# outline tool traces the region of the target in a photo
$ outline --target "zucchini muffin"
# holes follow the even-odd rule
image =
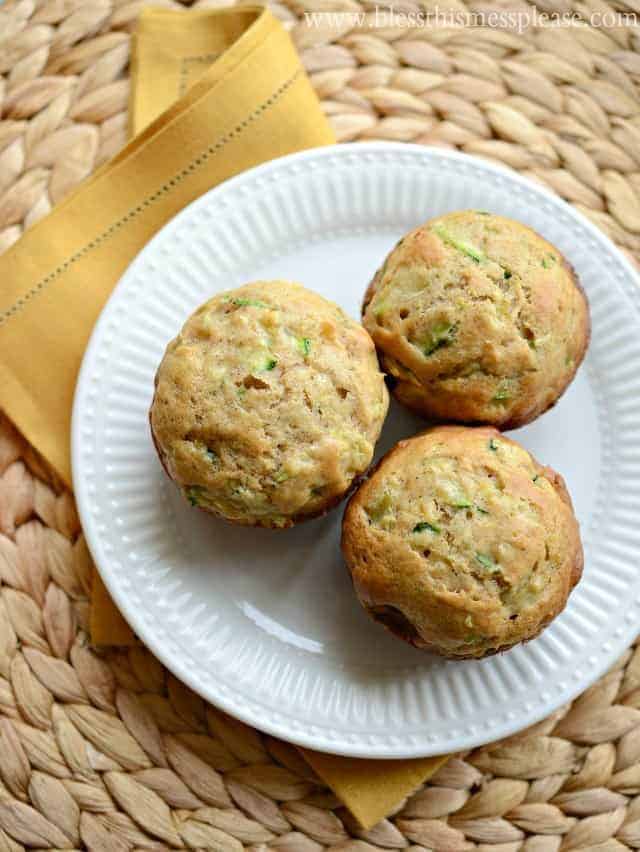
[[[565,606],[569,594],[582,575],[583,555],[578,526],[563,479],[550,468],[539,465],[525,449],[491,427],[441,426],[396,445],[381,461],[371,476],[350,499],[343,521],[342,548],[359,600],[370,615],[396,635],[415,646],[453,658],[480,658],[535,637]]]
[[[556,248],[527,226],[496,215],[471,210],[442,215],[411,232],[395,246],[375,276],[364,299],[363,322],[377,346],[383,367],[395,380],[394,392],[398,400],[427,418],[470,423],[488,423],[505,430],[526,424],[552,406],[569,385],[587,350],[590,333],[589,305],[572,268]]]
[[[192,504],[236,523],[281,528],[323,513],[339,501],[369,464],[388,408],[388,395],[369,334],[336,305],[292,282],[255,282],[213,297],[189,318],[177,338],[170,343],[157,372],[150,419],[154,442],[165,470]]]

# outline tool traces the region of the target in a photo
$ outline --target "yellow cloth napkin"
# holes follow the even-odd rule
[[[357,759],[322,753],[305,749],[299,749],[307,761],[318,775],[346,805],[362,827],[370,828],[390,813],[396,805],[428,779],[448,760],[448,755],[406,760]]]
[[[132,56],[131,142],[0,258],[0,406],[70,485],[69,421],[76,376],[89,335],[107,296],[129,263],[147,241],[173,215],[212,186],[256,164],[293,151],[336,141],[286,32],[268,10],[246,7],[202,12],[147,9],[141,13]],[[393,761],[357,761],[303,752],[320,776],[334,789],[365,827],[374,824],[436,769],[441,760]],[[128,644],[134,636],[113,605],[98,575],[94,577],[91,636],[97,644]]]

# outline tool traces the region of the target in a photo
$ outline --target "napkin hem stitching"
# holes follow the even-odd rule
[[[54,281],[71,266],[116,233],[124,225],[128,223],[163,196],[167,194],[187,177],[208,161],[210,157],[217,153],[228,143],[243,132],[254,121],[258,118],[282,96],[303,73],[304,68],[300,67],[251,113],[228,132],[207,148],[179,172],[100,234],[64,261],[35,285],[0,315],[0,327],[19,312],[28,302]]]
[[[220,54],[218,53],[210,53],[185,57],[181,59],[179,74],[179,95],[180,97],[184,95],[188,87],[189,65],[200,62],[203,63],[212,63]]]

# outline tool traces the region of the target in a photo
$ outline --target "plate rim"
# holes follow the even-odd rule
[[[356,151],[365,154],[418,154],[423,157],[466,163],[477,162],[486,170],[502,176],[560,205],[595,239],[606,244],[640,292],[640,279],[632,264],[612,240],[581,213],[550,190],[506,167],[460,152],[400,142],[364,142],[308,149],[271,160],[239,174],[208,190],[172,217],[143,247],[125,269],[102,309],[90,336],[78,375],[73,401],[71,427],[72,482],[82,528],[97,570],[121,613],[143,643],[163,664],[167,669],[210,703],[255,728],[300,746],[345,756],[385,759],[416,758],[463,750],[486,744],[481,732],[474,736],[459,736],[443,744],[431,746],[426,741],[419,745],[380,748],[364,742],[352,743],[345,736],[342,745],[315,733],[301,733],[287,729],[286,717],[281,725],[261,720],[241,703],[239,707],[221,694],[213,694],[214,687],[207,688],[164,647],[162,642],[152,635],[113,573],[107,568],[107,561],[89,507],[90,499],[82,473],[82,449],[81,426],[84,396],[96,352],[115,300],[127,285],[133,270],[169,232],[176,230],[199,209],[208,205],[213,197],[275,170],[310,159],[352,155]],[[543,719],[563,704],[573,699],[596,681],[631,643],[638,632],[633,621],[610,651],[600,654],[596,665],[576,684],[570,682],[565,689],[554,694],[553,699],[499,726],[499,733],[488,742],[510,736]]]

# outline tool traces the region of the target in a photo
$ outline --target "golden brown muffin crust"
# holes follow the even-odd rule
[[[156,376],[156,389],[150,412],[152,437],[165,470],[194,505],[238,523],[281,528],[324,512],[341,500],[369,463],[387,411],[388,397],[369,334],[334,304],[296,284],[285,282],[257,282],[215,296],[188,319],[179,336],[169,344]]]
[[[395,445],[350,499],[343,521],[342,548],[359,599],[369,613],[394,633],[414,645],[454,658],[481,657],[534,637],[564,608],[570,591],[581,577],[583,558],[579,529],[564,482],[556,472],[537,463],[526,450],[491,427],[442,426]]]
[[[573,378],[586,352],[590,335],[590,321],[587,300],[574,271],[558,250],[529,227],[496,215],[470,210],[443,215],[412,231],[391,252],[369,286],[363,303],[363,322],[376,343],[383,368],[396,380],[393,391],[399,400],[417,412],[432,419],[472,423],[489,423],[505,430],[526,424],[554,405]]]

